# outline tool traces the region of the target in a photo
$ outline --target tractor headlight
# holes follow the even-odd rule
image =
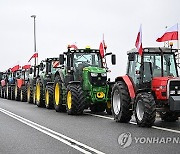
[[[171,95],[175,94],[175,90],[171,90],[170,93]]]
[[[101,73],[101,75],[102,77],[106,77],[107,75],[107,73]]]
[[[91,73],[92,78],[93,77],[97,77],[99,75],[96,73]]]

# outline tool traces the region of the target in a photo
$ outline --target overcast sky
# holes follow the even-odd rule
[[[33,18],[29,17],[32,15],[37,15],[36,20],[37,50],[39,53],[39,61],[48,57],[55,57],[64,51],[66,51],[67,45],[76,43],[79,49],[89,45],[93,48],[99,48],[99,45],[102,40],[104,32],[105,41],[107,45],[107,51],[112,52],[117,55],[117,62],[116,66],[109,65],[111,72],[109,75],[112,79],[113,77],[125,74],[126,70],[127,57],[126,52],[134,47],[135,42],[140,25],[142,23],[142,35],[143,47],[152,46],[163,46],[163,43],[158,43],[155,41],[165,28],[166,26],[170,27],[177,23],[180,23],[180,0],[0,0],[0,71],[3,71],[17,64],[23,65],[27,62],[34,52],[33,31]]]

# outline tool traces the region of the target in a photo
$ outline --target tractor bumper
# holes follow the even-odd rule
[[[180,111],[180,96],[170,96],[169,98],[170,110],[173,111]]]

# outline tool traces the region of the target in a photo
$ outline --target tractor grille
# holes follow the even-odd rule
[[[169,95],[174,96],[180,95],[180,80],[170,80],[169,83]]]
[[[102,77],[100,72],[99,74],[98,72],[98,76],[94,77],[93,78],[90,74],[90,81],[92,85],[97,86],[102,86],[106,85],[107,77]]]

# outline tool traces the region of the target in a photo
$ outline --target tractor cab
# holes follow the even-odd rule
[[[134,82],[137,89],[149,89],[154,88],[151,86],[153,85],[155,80],[156,84],[158,81],[160,84],[159,86],[168,80],[173,78],[177,78],[178,76],[177,66],[175,56],[175,52],[176,54],[177,50],[169,48],[144,48],[143,55],[141,56],[135,51],[137,50],[131,50],[128,54],[128,65],[127,74],[131,77]]]
[[[99,79],[105,77],[105,81],[107,77],[106,73],[107,71],[107,70],[103,65],[103,59],[100,54],[100,51],[97,49],[91,49],[88,47],[84,49],[82,49],[72,50],[68,49],[68,52],[64,52],[66,53],[60,55],[60,64],[64,66],[62,67],[65,67],[65,74],[67,74],[66,81],[67,84],[70,81],[80,81],[81,83],[83,76],[83,72],[85,73],[87,72],[91,78],[98,78],[99,76]],[[113,59],[112,63],[115,63],[115,55],[112,55]]]

